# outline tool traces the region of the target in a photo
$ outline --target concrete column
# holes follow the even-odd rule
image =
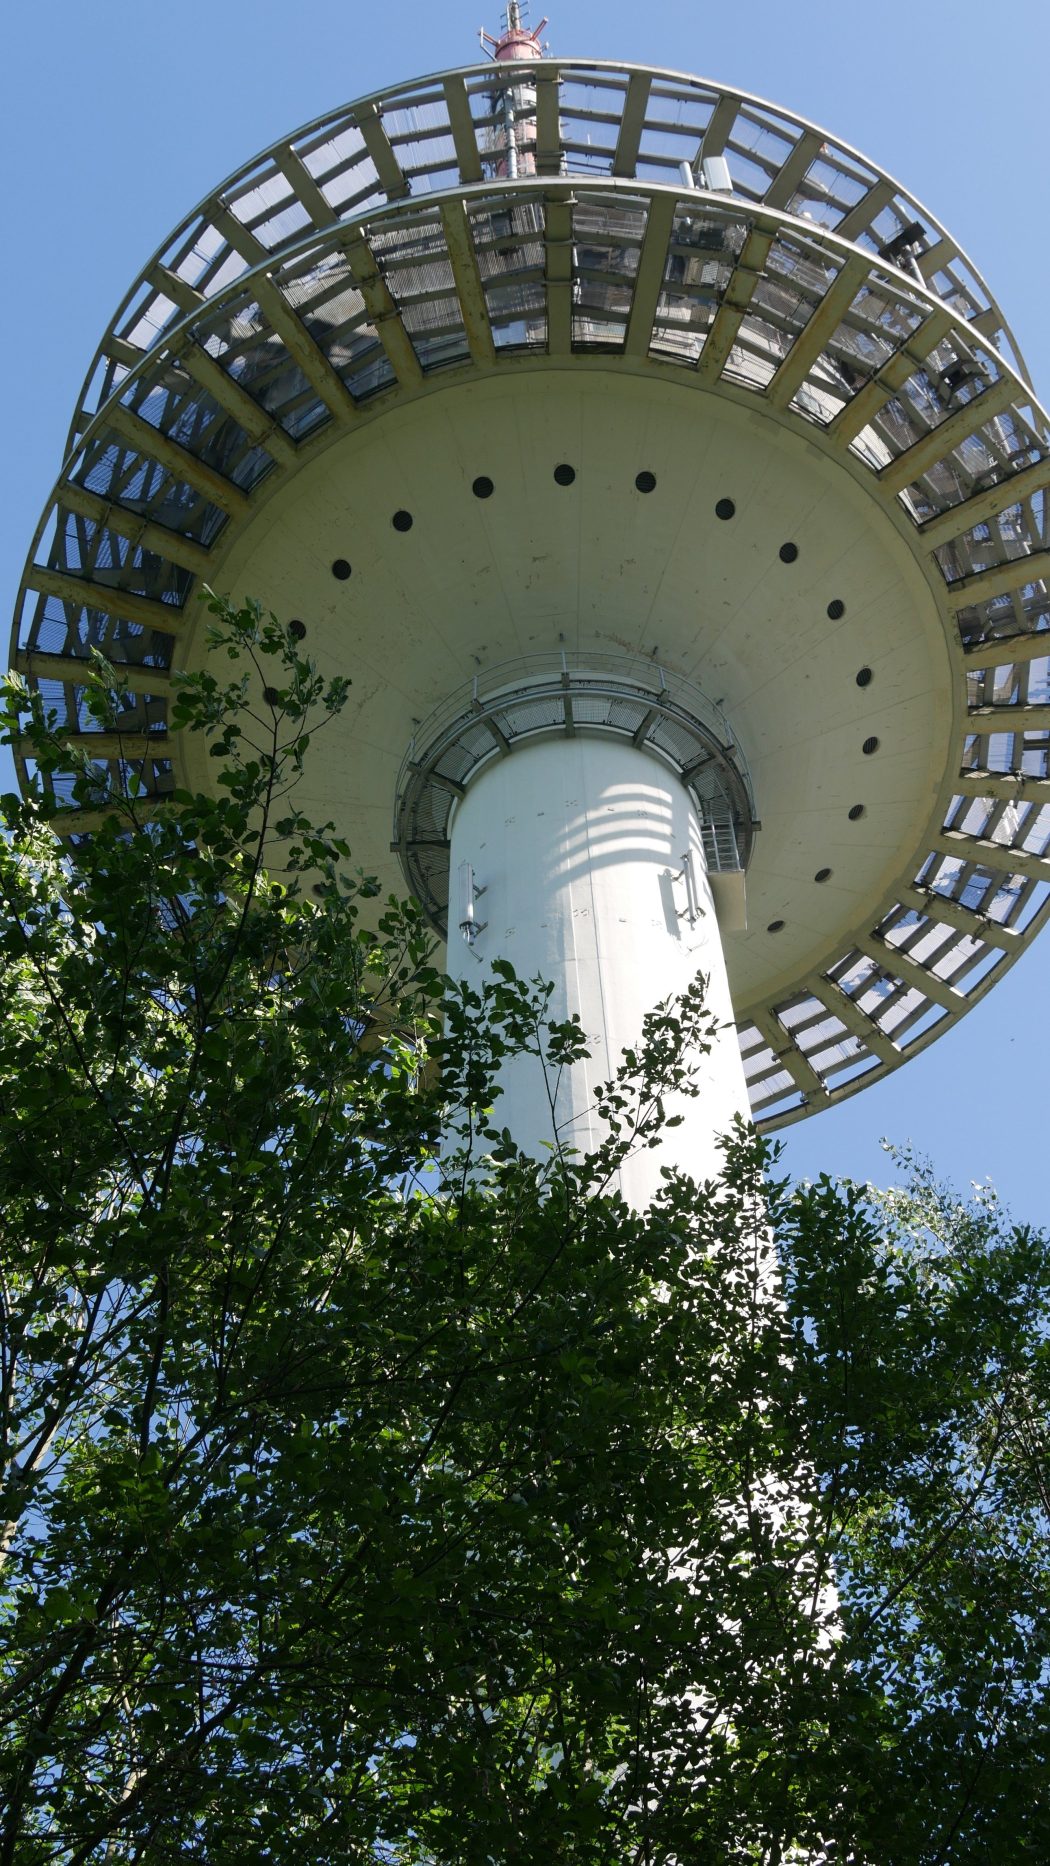
[[[485,765],[457,805],[451,829],[448,971],[479,986],[493,957],[509,959],[521,978],[553,981],[552,1015],[561,1019],[577,1011],[589,1040],[591,1059],[548,1083],[537,1061],[520,1057],[508,1065],[495,1117],[527,1152],[547,1158],[556,1128],[562,1144],[586,1152],[601,1138],[593,1103],[593,1084],[612,1076],[626,1048],[638,1043],[645,1011],[689,985],[699,971],[708,981],[707,1003],[720,1024],[719,1036],[704,1064],[702,1095],[666,1110],[686,1117],[655,1149],[638,1152],[621,1170],[620,1190],[636,1208],[648,1202],[660,1184],[660,1166],[673,1164],[701,1180],[719,1170],[715,1140],[749,1105],[699,824],[691,798],[675,773],[628,741],[585,734],[533,742]],[[475,913],[485,928],[469,946],[458,930],[457,879],[462,861],[470,862],[482,894]],[[678,879],[687,850],[691,857],[695,913],[690,924],[686,880]]]

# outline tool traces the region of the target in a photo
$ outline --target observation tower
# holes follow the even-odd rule
[[[721,1026],[700,1102],[623,1184],[640,1201],[670,1160],[702,1175],[735,1111],[772,1130],[852,1094],[919,1051],[989,989],[1050,913],[1049,428],[995,298],[945,228],[894,180],[827,132],[741,92],[672,71],[550,56],[514,6],[481,63],[396,85],[310,123],[253,159],[189,214],[134,281],[105,334],[76,409],[66,459],[32,545],[15,622],[14,661],[94,758],[100,806],[57,816],[63,834],[88,834],[133,773],[155,811],[176,786],[208,784],[201,746],[167,729],[172,671],[203,664],[202,582],[298,621],[321,673],[353,678],[349,707],[312,753],[300,801],[336,821],[360,866],[423,902],[455,974],[475,980],[496,957],[556,982],[555,1008],[580,1013],[594,1056],[561,1084],[555,1118],[569,1145],[593,1141],[592,1081],[610,1074],[650,1006],[704,972]],[[81,701],[91,647],[118,665],[132,694],[119,733],[96,731]],[[552,1139],[544,1085],[523,1066],[508,1080],[503,1117],[523,1146]]]

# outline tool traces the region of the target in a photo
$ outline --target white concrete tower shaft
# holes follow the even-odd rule
[[[550,1014],[559,1020],[578,1014],[588,1040],[589,1058],[559,1073],[532,1057],[517,1057],[506,1067],[494,1116],[524,1150],[542,1159],[556,1145],[586,1153],[603,1137],[595,1102],[595,1085],[613,1076],[626,1050],[639,1043],[645,1014],[660,1001],[683,992],[701,972],[719,1032],[701,1067],[701,1094],[668,1098],[664,1115],[681,1117],[681,1125],[665,1126],[658,1145],[639,1148],[620,1168],[620,1188],[630,1204],[642,1207],[658,1189],[663,1166],[680,1168],[700,1180],[718,1171],[717,1137],[750,1110],[698,814],[679,775],[629,741],[590,735],[542,739],[484,764],[458,803],[451,826],[448,969],[477,987],[497,957],[511,961],[520,977],[554,983]],[[464,885],[466,863],[479,890],[473,939],[457,929],[456,887]]]

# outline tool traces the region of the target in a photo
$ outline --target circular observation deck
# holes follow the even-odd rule
[[[153,257],[108,329],[76,412],[67,459],[34,541],[15,625],[15,662],[96,756],[100,801],[139,776],[148,810],[205,767],[165,729],[171,672],[204,654],[195,587],[204,581],[303,619],[319,666],[355,680],[341,736],[312,781],[363,865],[399,885],[390,827],[399,768],[419,723],[477,676],[521,657],[646,658],[662,691],[694,685],[724,714],[747,759],[762,825],[748,869],[749,930],[726,935],[726,957],[755,1120],[772,1128],[851,1093],[922,1047],[984,992],[1050,913],[1049,431],[996,304],[950,236],[891,179],[821,130],[751,98],[673,73],[576,60],[462,69],[393,88],[307,126],[225,182]],[[122,668],[132,695],[121,735],[94,734],[82,705],[83,663],[94,645]],[[61,813],[65,834],[89,833],[98,812]]]

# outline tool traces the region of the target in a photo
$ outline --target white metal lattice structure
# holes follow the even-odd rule
[[[357,723],[365,740],[371,704],[392,774],[386,793],[366,801],[350,748],[337,776],[368,849],[387,858],[395,773],[417,721],[482,669],[527,653],[646,653],[668,682],[699,682],[740,734],[764,826],[748,876],[753,930],[725,945],[755,1119],[772,1128],[850,1093],[917,1051],[983,993],[1050,913],[1049,429],[994,299],[947,233],[897,184],[826,133],[761,102],[673,72],[545,59],[444,73],[374,95],[304,128],[232,177],[177,229],[121,303],[83,390],[62,472],[35,539],[15,626],[15,661],[77,732],[88,733],[79,674],[92,644],[123,666],[136,699],[120,737],[94,736],[101,795],[134,770],[159,808],[185,752],[165,732],[170,671],[195,656],[198,582],[255,592],[370,671]],[[421,620],[405,644],[419,675],[380,684],[394,610]],[[481,586],[503,570],[525,594],[480,638]],[[346,607],[333,610],[331,567],[345,535],[354,573]],[[551,593],[555,576],[574,590],[575,635]],[[416,525],[396,559],[388,519],[403,511]],[[492,437],[509,418],[518,438],[513,463]],[[576,487],[552,487],[551,468],[571,459]],[[508,107],[520,160],[506,173]],[[820,748],[821,776],[807,779],[805,746]],[[537,570],[537,538],[553,545],[550,573]],[[762,680],[766,662],[780,667],[779,699]],[[497,514],[513,482],[513,523]]]

